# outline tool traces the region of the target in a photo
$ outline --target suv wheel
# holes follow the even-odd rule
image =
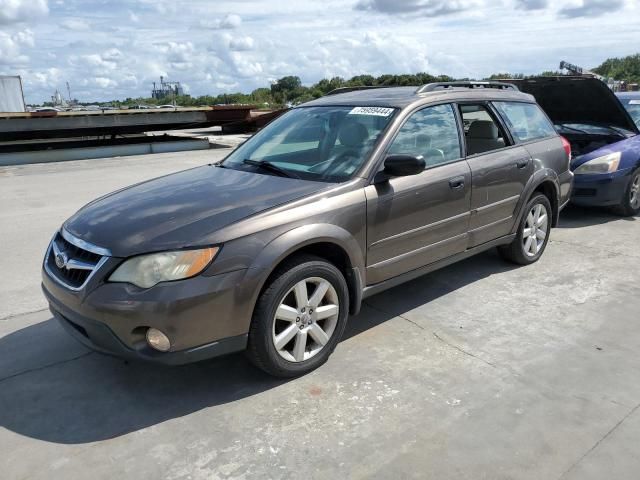
[[[551,226],[551,217],[552,211],[550,203],[547,197],[542,194],[537,194],[530,200],[525,208],[525,214],[519,226],[517,235],[511,244],[498,248],[502,257],[512,262],[522,265],[527,265],[536,262],[542,255],[548,242]]]
[[[624,194],[622,202],[616,209],[618,213],[624,216],[633,216],[640,213],[640,167],[632,173],[630,181]]]
[[[304,374],[322,365],[334,350],[342,335],[347,321],[349,305],[347,284],[341,272],[333,265],[318,257],[310,256],[300,256],[280,267],[259,298],[253,317],[249,333],[248,354],[251,361],[258,367],[272,375],[280,377],[291,377]]]

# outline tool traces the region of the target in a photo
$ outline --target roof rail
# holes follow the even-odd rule
[[[382,86],[360,86],[344,87],[340,87],[330,91],[324,96],[327,96],[355,91],[373,89],[390,88],[391,86],[384,85]]]
[[[517,86],[511,83],[492,81],[461,81],[457,82],[442,82],[425,84],[417,89],[415,93],[418,94],[436,91],[437,90],[444,90],[456,88],[461,88],[476,89],[489,88],[505,90],[513,90],[517,91],[519,90]]]

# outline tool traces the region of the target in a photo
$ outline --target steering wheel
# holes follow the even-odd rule
[[[343,163],[348,157],[358,158],[359,154],[354,150],[349,150],[342,153],[334,158],[330,158],[314,165],[309,169],[310,172],[323,174],[325,176],[331,176],[330,173]],[[322,168],[323,165],[326,165],[326,167]]]

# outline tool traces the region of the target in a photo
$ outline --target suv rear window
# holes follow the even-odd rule
[[[520,142],[526,142],[549,137],[557,135],[553,125],[536,104],[513,102],[494,102],[494,105],[504,119],[515,139]]]

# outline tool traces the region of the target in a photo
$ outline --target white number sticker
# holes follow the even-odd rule
[[[349,113],[349,115],[369,115],[387,117],[392,114],[394,110],[393,108],[377,107],[354,107]]]

